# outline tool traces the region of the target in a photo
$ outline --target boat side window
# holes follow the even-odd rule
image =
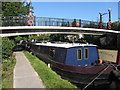
[[[55,55],[55,49],[54,48],[50,48],[49,51],[49,55],[52,57],[56,56]]]
[[[37,51],[36,50],[37,46],[35,44],[33,47],[33,50]]]
[[[40,51],[40,46],[38,46],[38,50]]]
[[[82,60],[82,49],[77,49],[77,60]]]
[[[84,48],[84,59],[88,59],[88,48]]]

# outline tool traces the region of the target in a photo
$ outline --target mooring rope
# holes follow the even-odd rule
[[[107,70],[110,65],[108,65],[104,70],[100,72],[98,76],[94,78],[91,82],[86,85],[82,90],[84,90],[96,80],[103,72]]]
[[[118,71],[118,68],[113,64],[111,64],[115,69],[116,70]]]

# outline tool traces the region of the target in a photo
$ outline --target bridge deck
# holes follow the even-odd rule
[[[112,34],[116,34],[120,33],[120,31],[109,30],[103,29],[88,28],[76,27],[67,27],[53,26],[10,26],[8,27],[0,27],[0,31],[2,32],[0,35],[1,37],[8,36],[24,35],[36,34],[40,33],[39,34],[57,33],[57,34],[59,33],[63,34],[61,33],[66,34],[89,34],[98,35],[109,34],[107,33]]]

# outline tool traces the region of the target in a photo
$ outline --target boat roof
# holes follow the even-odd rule
[[[96,45],[90,44],[86,43],[88,44],[76,43],[54,43],[49,42],[45,43],[34,43],[33,45],[47,46],[58,47],[66,48],[79,47],[85,47],[92,46],[96,47]]]

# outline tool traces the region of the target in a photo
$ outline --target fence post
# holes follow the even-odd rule
[[[34,16],[34,26],[36,26],[36,16]]]
[[[79,27],[81,27],[81,19],[79,19]]]
[[[60,26],[64,26],[64,19],[62,19],[62,25]]]
[[[50,27],[50,22],[51,22],[49,17],[49,25]]]
[[[67,26],[69,27],[69,20],[68,23],[67,21],[68,25]]]
[[[72,21],[72,26],[75,27],[76,27],[76,19],[74,19],[73,23]]]
[[[59,23],[57,20],[57,26],[59,26],[58,22]]]

